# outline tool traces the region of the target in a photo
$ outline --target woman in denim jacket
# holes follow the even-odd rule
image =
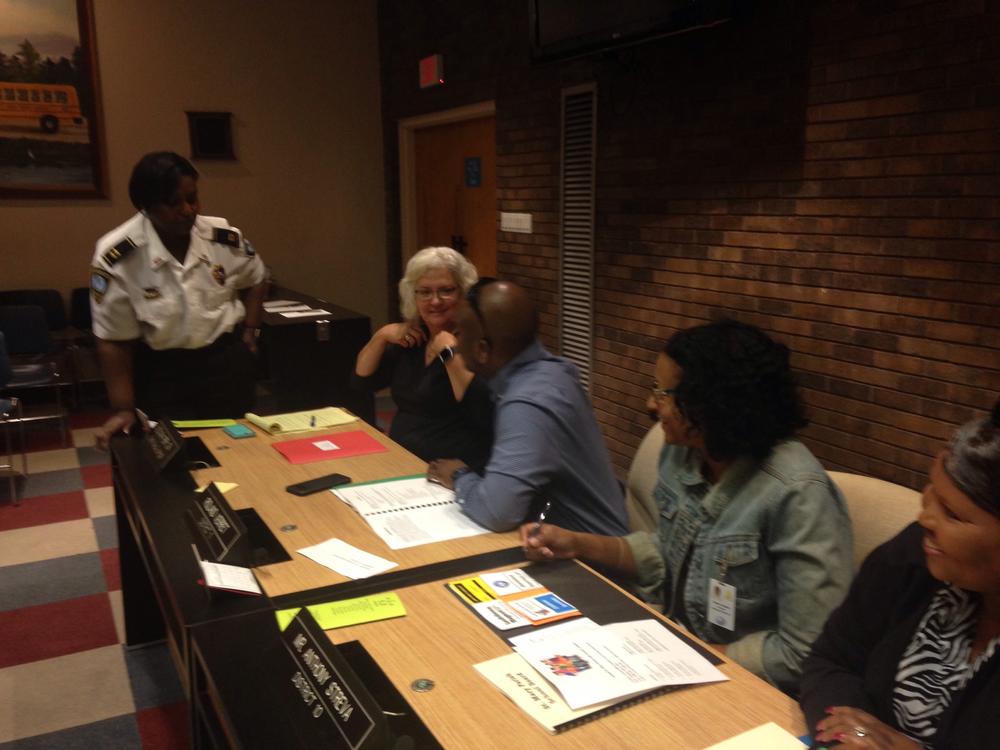
[[[661,512],[657,532],[635,532],[625,537],[608,537],[572,532],[551,525],[525,524],[520,531],[527,556],[536,560],[579,557],[632,576],[646,599],[662,604],[666,614],[752,672],[793,695],[798,689],[801,663],[831,610],[843,599],[851,580],[852,532],[843,497],[811,452],[791,436],[805,421],[788,362],[788,350],[754,327],[726,319],[675,333],[657,359],[654,385],[647,406],[656,412],[666,438],[655,496]]]

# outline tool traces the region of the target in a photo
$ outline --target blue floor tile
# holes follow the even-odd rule
[[[137,711],[177,702],[185,699],[184,693],[166,643],[134,648],[123,648],[134,700]]]
[[[113,514],[108,516],[102,516],[91,519],[93,524],[99,547],[101,550],[115,548],[118,546],[117,537],[116,518]]]
[[[31,474],[24,484],[22,496],[24,498],[75,491],[83,489],[83,481],[80,469],[70,469]]]
[[[105,592],[107,585],[98,553],[86,553],[42,561],[4,567],[0,576],[0,611],[28,607]]]
[[[93,447],[81,447],[76,449],[77,454],[80,466],[86,466],[103,464],[107,464],[110,460],[109,453],[100,451]]]
[[[142,745],[134,713],[120,716],[55,732],[0,744],[0,750],[111,750],[142,750]]]

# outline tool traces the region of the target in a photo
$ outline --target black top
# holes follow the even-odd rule
[[[371,376],[363,377],[352,374],[352,386],[374,392],[389,385],[398,411],[392,422],[389,434],[391,438],[422,459],[429,461],[440,458],[458,458],[479,472],[485,465],[491,452],[493,435],[493,406],[491,392],[485,382],[477,376],[471,382],[461,402],[456,401],[445,367],[437,358],[425,367],[425,346],[406,348],[391,344],[386,347],[378,368]]]
[[[935,593],[943,584],[931,576],[927,569],[921,544],[924,530],[915,522],[894,538],[873,551],[866,559],[843,604],[833,612],[803,665],[800,702],[811,730],[825,716],[824,709],[829,706],[853,706],[867,712],[894,729],[899,730],[893,714],[893,691],[899,662]],[[934,750],[962,750],[995,746],[995,719],[1000,713],[1000,654],[984,663],[962,691],[957,694],[940,718],[937,732],[928,746]]]

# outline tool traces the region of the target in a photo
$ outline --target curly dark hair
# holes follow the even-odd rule
[[[129,181],[128,192],[133,205],[139,210],[146,210],[157,204],[167,203],[177,190],[183,176],[198,179],[199,174],[196,168],[184,157],[173,152],[154,152],[145,155],[134,167]]]
[[[773,340],[756,327],[729,318],[677,332],[666,343],[663,352],[681,368],[682,375],[674,396],[679,412],[704,435],[706,451],[714,460],[731,460],[745,456],[760,460],[764,459],[778,442],[791,436],[807,423],[789,364],[788,347]]]

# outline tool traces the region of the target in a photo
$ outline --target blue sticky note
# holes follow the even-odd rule
[[[575,607],[569,604],[554,594],[544,594],[535,598],[557,614],[575,610]]]
[[[226,434],[235,439],[253,437],[255,436],[254,431],[245,425],[237,424],[224,427],[223,430]]]

